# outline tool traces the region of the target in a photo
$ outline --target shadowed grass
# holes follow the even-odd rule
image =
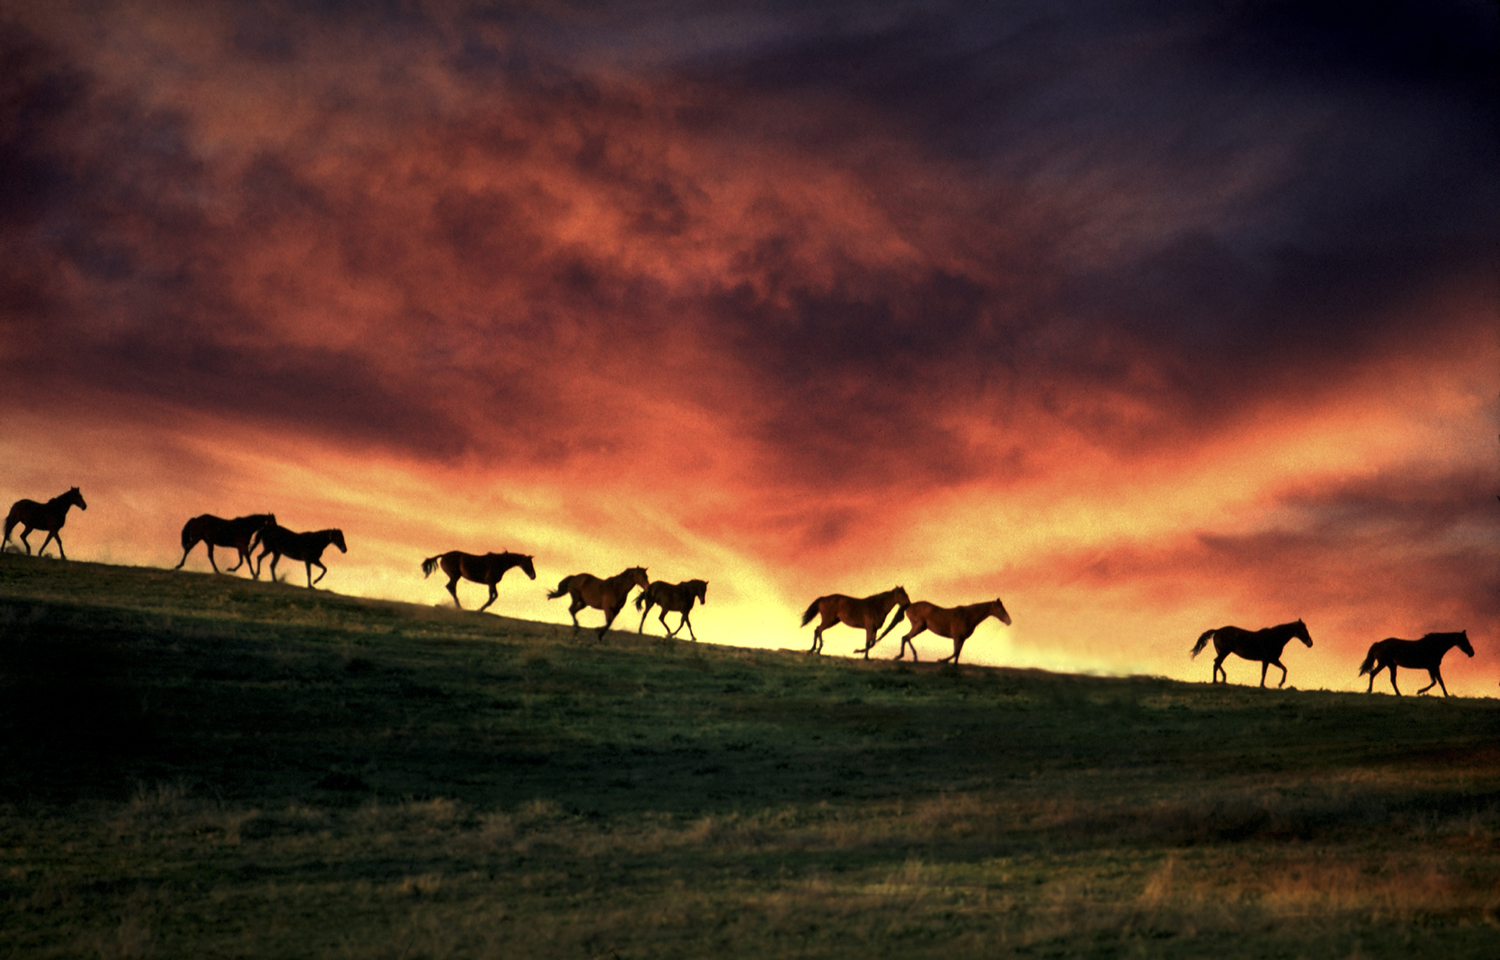
[[[1395,698],[825,659],[612,634],[601,644],[556,627],[214,576],[0,557],[0,956],[819,956],[1494,956],[1500,895],[1500,718],[1493,701]]]

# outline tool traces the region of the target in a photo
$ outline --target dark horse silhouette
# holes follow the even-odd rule
[[[563,579],[557,588],[547,594],[547,599],[555,599],[567,594],[572,598],[569,610],[573,620],[575,633],[580,627],[575,613],[587,606],[604,611],[605,621],[598,631],[598,636],[601,640],[627,600],[629,592],[636,586],[649,588],[646,567],[631,567],[610,578],[602,579],[588,573],[573,574]]]
[[[215,561],[214,546],[233,547],[239,552],[239,562],[233,567],[227,568],[229,573],[237,570],[251,560],[251,545],[256,534],[266,525],[275,523],[275,516],[271,514],[250,515],[228,520],[213,515],[205,514],[190,519],[182,529],[181,540],[184,551],[183,558],[174,569],[182,569],[191,550],[200,542],[206,543],[208,556],[215,573],[220,572]],[[249,571],[258,577],[258,572],[252,563]]]
[[[9,541],[14,527],[19,523],[23,528],[20,539],[28,555],[32,552],[27,538],[34,529],[48,530],[48,535],[36,552],[39,556],[49,543],[55,540],[61,558],[66,559],[59,533],[65,521],[69,508],[76,505],[80,510],[88,509],[77,486],[43,503],[25,499],[18,500],[12,506],[5,521],[4,536],[0,541],[0,546]]]
[[[915,661],[919,658],[912,638],[926,630],[954,641],[954,651],[951,656],[940,659],[939,663],[951,661],[956,665],[965,642],[984,619],[993,616],[1006,625],[1010,625],[1012,621],[1000,598],[952,608],[944,608],[925,601],[918,601],[901,609],[881,636],[891,631],[905,615],[912,628],[901,638],[902,646],[895,659],[902,659],[909,644]]]
[[[508,570],[518,567],[533,581],[536,577],[532,556],[508,552],[474,555],[455,550],[425,559],[421,565],[425,578],[440,566],[449,579],[446,589],[450,592],[457,606],[462,609],[456,590],[456,585],[460,578],[487,585],[489,589],[489,598],[476,612],[482,612],[497,600],[497,585]]]
[[[1397,695],[1402,695],[1396,684],[1397,668],[1427,669],[1432,681],[1418,692],[1419,696],[1438,684],[1447,698],[1448,693],[1440,675],[1440,664],[1447,651],[1456,646],[1471,658],[1475,655],[1465,632],[1428,633],[1417,641],[1391,638],[1373,643],[1360,669],[1360,675],[1370,674],[1370,681],[1367,693],[1372,692],[1375,679],[1382,669],[1388,668],[1393,689]]]
[[[283,556],[306,564],[309,590],[327,574],[327,567],[320,561],[324,550],[331,544],[338,547],[341,552],[347,553],[347,547],[341,529],[329,529],[313,532],[297,532],[270,522],[257,533],[256,540],[262,551],[256,561],[256,579],[266,556],[271,555],[271,578],[275,582],[277,561]],[[311,568],[315,564],[322,571],[317,579],[311,578]]]
[[[876,633],[893,607],[899,604],[903,608],[911,604],[904,587],[898,586],[890,590],[860,600],[839,594],[825,596],[813,601],[800,620],[804,627],[817,615],[821,615],[821,622],[815,629],[811,653],[821,653],[823,643],[822,634],[826,628],[841,623],[867,631],[866,644],[862,651],[867,660],[869,650],[877,641]]]
[[[706,603],[706,580],[694,579],[675,584],[659,581],[652,582],[635,600],[636,609],[643,611],[638,634],[643,632],[644,623],[653,605],[659,607],[659,618],[669,638],[674,638],[676,633],[686,626],[693,641],[697,642],[689,620],[689,613],[696,601]],[[668,611],[681,613],[681,620],[677,629],[668,629],[665,617]]]
[[[1287,677],[1286,669],[1279,659],[1287,642],[1294,637],[1302,640],[1309,649],[1314,645],[1304,623],[1300,620],[1251,632],[1232,625],[1209,630],[1201,635],[1191,652],[1194,658],[1203,650],[1209,639],[1213,639],[1217,655],[1213,666],[1213,682],[1218,682],[1219,673],[1223,673],[1226,684],[1227,672],[1221,665],[1231,652],[1245,659],[1262,662],[1261,688],[1264,684],[1268,666],[1274,664],[1282,670],[1283,675],[1278,687],[1283,686]]]

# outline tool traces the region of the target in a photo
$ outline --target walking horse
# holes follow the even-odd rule
[[[613,621],[625,604],[629,593],[636,586],[646,589],[650,585],[645,567],[631,567],[610,578],[602,579],[588,573],[575,574],[564,578],[556,589],[547,593],[547,599],[556,599],[568,594],[572,598],[569,611],[573,621],[575,633],[580,628],[576,613],[586,607],[601,609],[605,616],[605,622],[598,630],[598,638],[602,640]]]
[[[425,578],[440,566],[449,579],[446,589],[450,592],[457,606],[462,609],[456,590],[456,585],[460,578],[487,585],[489,589],[489,599],[476,611],[481,613],[497,600],[497,584],[508,570],[518,567],[534,581],[536,577],[532,556],[508,552],[474,555],[455,550],[425,559],[421,565]]]
[[[227,568],[227,572],[233,572],[251,560],[251,545],[257,533],[266,525],[276,523],[274,514],[250,515],[227,520],[214,515],[205,514],[190,519],[182,529],[181,541],[184,552],[182,559],[173,569],[181,569],[192,549],[200,542],[206,543],[208,556],[215,573],[219,573],[214,556],[215,546],[236,548],[240,561],[233,567]],[[258,572],[252,562],[250,571],[258,578]]]
[[[327,574],[327,568],[321,561],[322,554],[330,544],[338,547],[341,552],[348,553],[342,530],[330,529],[312,532],[296,532],[270,522],[256,534],[256,540],[263,550],[256,561],[256,578],[267,554],[272,555],[271,574],[274,583],[276,576],[276,564],[282,556],[305,563],[307,572],[308,588],[312,589]],[[315,564],[322,571],[317,579],[311,578],[311,568]]]
[[[88,509],[77,486],[43,503],[27,499],[18,500],[12,506],[5,521],[4,536],[0,541],[0,546],[9,541],[14,527],[19,524],[24,528],[19,538],[29,556],[31,549],[27,538],[34,529],[46,530],[48,535],[36,552],[39,556],[51,541],[55,540],[61,560],[66,558],[59,532],[64,524],[69,507],[76,506],[81,510]]]
[[[813,644],[809,653],[821,653],[823,645],[822,633],[826,628],[841,623],[866,630],[866,644],[862,651],[867,660],[869,650],[877,641],[876,631],[880,628],[892,607],[899,605],[904,608],[911,602],[903,587],[897,586],[891,590],[860,599],[837,594],[820,597],[807,608],[800,622],[804,627],[817,615],[821,615],[821,623],[815,628]]]
[[[1224,660],[1232,653],[1245,659],[1263,662],[1260,687],[1264,687],[1268,666],[1274,664],[1281,669],[1283,675],[1278,687],[1283,686],[1287,677],[1287,671],[1280,658],[1285,645],[1294,637],[1302,640],[1309,649],[1314,644],[1304,623],[1300,620],[1251,632],[1232,625],[1209,630],[1202,634],[1190,652],[1195,659],[1212,637],[1217,655],[1213,667],[1213,682],[1217,682],[1221,672],[1227,684],[1227,672],[1222,666]]]
[[[1393,689],[1397,695],[1401,695],[1396,683],[1397,668],[1427,669],[1432,682],[1418,691],[1419,695],[1439,684],[1446,698],[1448,694],[1440,673],[1440,664],[1446,653],[1455,646],[1472,658],[1475,654],[1465,632],[1429,633],[1418,640],[1391,638],[1373,643],[1360,669],[1360,675],[1368,674],[1371,679],[1366,693],[1372,692],[1375,679],[1382,669],[1388,669]]]
[[[694,579],[676,584],[659,581],[652,582],[635,600],[636,609],[643,611],[638,634],[643,633],[644,623],[653,605],[659,607],[659,619],[669,638],[674,638],[676,633],[686,626],[693,641],[697,642],[689,618],[689,613],[696,601],[706,603],[706,580]],[[681,613],[681,620],[677,629],[668,629],[665,618],[668,611]]]

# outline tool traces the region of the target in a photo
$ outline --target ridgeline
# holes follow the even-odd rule
[[[1495,956],[1500,934],[1500,707],[1496,701],[1379,696],[824,658],[585,630],[211,575],[3,555],[0,573],[0,954],[11,956],[515,957],[886,956]]]

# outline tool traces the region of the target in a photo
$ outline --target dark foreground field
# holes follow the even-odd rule
[[[611,634],[601,645],[554,627],[201,575],[42,560],[0,555],[0,956],[117,957],[969,957],[1497,957],[1500,945],[1500,703],[1319,693],[822,659]]]

